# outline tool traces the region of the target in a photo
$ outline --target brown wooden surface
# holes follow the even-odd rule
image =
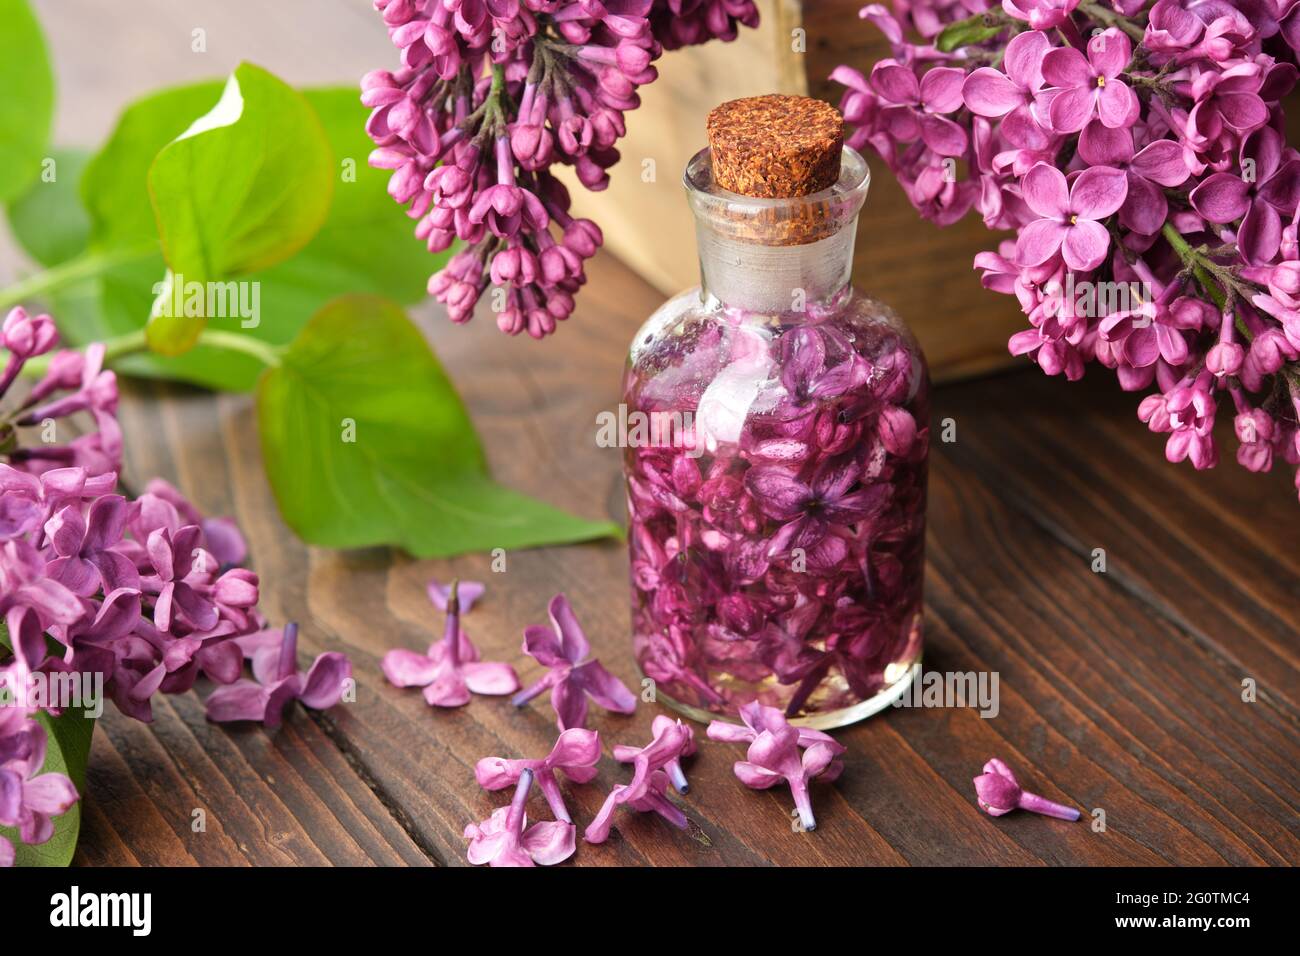
[[[1100,375],[1075,386],[1028,370],[937,391],[934,433],[953,418],[957,441],[933,444],[928,572],[926,669],[999,672],[1002,712],[988,721],[969,710],[894,710],[838,734],[849,750],[842,781],[814,789],[820,827],[814,835],[790,832],[786,792],[747,792],[730,773],[740,749],[706,741],[688,771],[694,787],[682,804],[701,832],[685,835],[649,817],[623,815],[609,844],[579,847],[576,864],[1275,864],[1300,862],[1300,674],[1296,642],[1300,588],[1296,505],[1286,477],[1248,475],[1230,463],[1207,475],[1169,465],[1133,412],[1135,402]],[[304,547],[281,525],[261,474],[250,401],[164,386],[136,385],[122,403],[132,482],[158,473],[182,486],[206,511],[234,514],[248,533],[269,616],[303,622],[303,651],[346,650],[359,675],[359,699],[325,714],[296,713],[278,733],[208,726],[193,693],[165,703],[153,728],[110,715],[93,749],[82,863],[464,863],[462,829],[506,800],[478,789],[471,770],[479,756],[540,756],[554,740],[553,716],[544,698],[517,712],[505,700],[481,698],[456,711],[432,711],[417,692],[388,687],[376,665],[389,647],[424,648],[441,626],[423,594],[429,576],[484,579],[490,590],[467,624],[486,657],[514,661],[527,681],[536,669],[517,652],[523,625],[544,621],[547,598],[567,591],[603,661],[632,683],[624,550],[617,542],[509,554],[505,574],[492,574],[487,557],[417,562],[384,550],[338,554]],[[580,315],[545,344],[504,339],[482,319],[466,329],[434,328],[437,348],[464,393],[501,479],[590,516],[619,514],[619,453],[595,447],[595,414],[616,404],[622,348],[658,296],[609,256],[596,261]],[[1106,812],[1107,832],[1021,814],[994,821],[977,810],[969,778],[995,753],[1010,761],[1028,786],[1052,798]],[[582,826],[626,772],[606,755],[595,784],[566,787],[571,810]],[[647,740],[653,705],[630,717],[593,713],[606,745]],[[1242,703],[1241,680],[1257,680],[1259,701]],[[207,810],[208,832],[191,832],[191,811]],[[1106,549],[1107,573],[1091,571],[1093,548]]]
[[[623,815],[609,844],[580,847],[574,864],[946,863],[1300,863],[1300,576],[1299,513],[1286,475],[1250,476],[1229,461],[1208,475],[1163,462],[1160,440],[1135,420],[1135,402],[1098,369],[1073,386],[1029,371],[937,391],[934,418],[955,420],[958,441],[934,444],[927,588],[927,669],[998,671],[1002,713],[987,721],[966,710],[893,710],[838,735],[850,747],[843,779],[814,789],[819,831],[791,833],[785,792],[748,792],[729,772],[741,749],[706,743],[688,768],[694,790],[682,803],[704,836],[682,834],[654,819]],[[359,675],[359,700],[320,716],[298,711],[278,732],[208,725],[196,694],[163,700],[151,727],[110,714],[95,737],[78,862],[89,864],[462,864],[462,828],[506,801],[476,788],[471,767],[481,755],[538,755],[551,745],[555,726],[545,699],[515,713],[506,701],[480,698],[455,713],[429,710],[418,693],[386,686],[376,664],[388,647],[424,648],[440,627],[423,594],[429,575],[482,578],[490,590],[467,624],[487,657],[516,661],[525,681],[537,671],[517,654],[522,626],[543,621],[550,594],[567,591],[607,665],[631,682],[625,556],[617,542],[509,555],[506,574],[491,574],[486,558],[416,562],[384,550],[340,554],[305,548],[281,525],[262,474],[249,399],[139,383],[122,400],[130,480],[167,476],[210,512],[234,514],[248,533],[268,615],[303,623],[303,651],[348,650]],[[348,82],[392,56],[367,0],[135,0],[129,5],[78,0],[35,0],[59,69],[58,143],[95,146],[128,99],[163,83],[223,74],[244,57],[299,83]],[[595,413],[615,405],[623,348],[659,296],[610,257],[598,258],[576,318],[547,343],[504,340],[484,318],[455,331],[428,318],[438,350],[469,404],[499,479],[592,517],[620,511],[618,452],[595,447]],[[867,284],[915,321],[964,322],[978,312],[1012,314],[1011,301],[981,292],[969,267],[971,237],[916,222],[895,186],[878,177],[863,238]],[[1008,759],[1031,789],[1106,814],[1107,832],[1021,814],[993,821],[976,809],[970,779],[991,754]],[[815,80],[871,30],[850,18],[813,22],[828,5],[804,3]],[[593,785],[568,788],[570,809],[583,825],[624,771],[607,756]],[[626,719],[594,711],[593,724],[611,744],[646,740],[652,707]],[[0,236],[0,281],[10,281],[22,266]],[[1259,682],[1257,703],[1240,701],[1243,678]],[[1106,549],[1108,572],[1091,572],[1092,549]],[[207,30],[207,53],[192,52],[191,30]],[[206,811],[206,832],[191,830],[194,809]]]

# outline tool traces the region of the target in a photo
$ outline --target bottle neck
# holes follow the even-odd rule
[[[850,147],[843,148],[839,178],[832,187],[812,195],[781,198],[755,198],[720,189],[714,181],[709,149],[699,151],[688,164],[683,179],[695,218],[704,300],[740,311],[786,316],[797,323],[799,315],[814,315],[840,303],[849,292],[857,222],[870,182],[870,171],[863,157]]]
[[[721,233],[705,220],[697,221],[697,241],[701,271],[702,294],[706,301],[717,300],[723,307],[765,314],[800,314],[821,311],[839,301],[848,291],[851,278],[857,219],[854,215],[838,231],[814,242],[797,245],[767,245]]]

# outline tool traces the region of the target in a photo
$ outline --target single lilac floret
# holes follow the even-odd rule
[[[657,715],[652,722],[653,741],[644,747],[616,745],[613,750],[613,756],[618,762],[634,764],[636,775],[643,777],[656,770],[664,770],[676,791],[683,795],[689,792],[689,785],[680,762],[683,757],[694,755],[696,751],[693,728],[665,715]]]
[[[542,759],[507,759],[499,757],[486,757],[479,760],[474,771],[479,785],[488,790],[498,790],[517,782],[525,772],[533,773],[557,820],[568,823],[572,822],[563,799],[555,773],[559,770],[576,783],[589,783],[597,774],[595,766],[600,756],[600,741],[597,732],[580,728],[572,728],[561,733],[550,753]]]
[[[633,713],[637,699],[621,681],[590,656],[590,645],[566,597],[558,593],[549,604],[552,628],[534,624],[525,629],[523,651],[549,670],[545,676],[512,698],[514,706],[521,706],[550,688],[552,692],[551,698],[560,731],[585,725],[588,696],[603,708],[621,713]]]
[[[510,805],[496,810],[487,820],[466,826],[463,836],[470,841],[467,857],[471,864],[498,867],[515,867],[548,866],[560,863],[574,853],[576,844],[576,826],[566,821],[546,821],[527,826],[525,806],[534,777],[532,770],[524,769],[521,773]]]
[[[457,582],[452,581],[446,601],[446,623],[444,637],[430,645],[426,655],[400,648],[386,652],[380,667],[388,681],[398,687],[423,686],[425,699],[432,707],[459,707],[469,702],[471,694],[499,696],[511,693],[518,689],[519,681],[512,667],[504,663],[479,661],[479,654],[459,621],[460,611]],[[430,586],[430,598],[437,604]]]
[[[973,779],[980,807],[991,816],[1002,816],[1017,808],[1068,821],[1077,821],[1081,815],[1078,809],[1059,804],[1022,789],[1008,765],[997,758],[992,758],[984,765],[982,774]]]

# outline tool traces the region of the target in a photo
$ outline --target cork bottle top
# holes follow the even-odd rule
[[[831,188],[839,178],[843,143],[843,120],[839,111],[827,103],[807,97],[772,94],[728,101],[712,110],[706,122],[715,184],[732,192],[751,197],[773,199],[805,196]]]

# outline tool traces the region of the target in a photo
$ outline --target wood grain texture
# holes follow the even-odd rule
[[[1300,862],[1300,726],[1294,705],[1298,674],[1294,503],[1284,476],[1251,476],[1230,464],[1209,475],[1173,467],[1133,413],[1133,401],[1099,375],[1072,386],[1028,371],[937,391],[934,426],[953,418],[958,440],[934,445],[928,551],[926,669],[998,673],[1001,711],[990,720],[969,709],[897,709],[838,734],[849,749],[843,779],[813,792],[820,825],[815,835],[791,832],[785,791],[747,792],[730,773],[741,749],[706,742],[688,767],[690,834],[629,813],[605,846],[579,846],[579,865],[941,864],[1279,864]],[[472,766],[482,755],[541,756],[555,739],[553,716],[544,698],[516,712],[505,700],[481,698],[456,711],[432,711],[417,692],[392,689],[379,676],[378,659],[392,646],[423,649],[441,626],[423,593],[430,576],[484,579],[489,591],[466,625],[486,658],[513,661],[526,682],[536,671],[518,651],[523,626],[543,621],[551,593],[569,594],[602,660],[632,686],[624,549],[617,542],[509,553],[505,573],[493,573],[485,556],[417,562],[384,549],[336,554],[302,546],[280,523],[260,469],[250,400],[163,386],[131,387],[122,410],[132,481],[157,473],[176,482],[210,512],[234,514],[246,529],[272,619],[302,621],[302,652],[347,651],[359,677],[358,701],[315,716],[299,710],[279,733],[207,726],[193,694],[166,704],[153,730],[113,718],[94,752],[84,862],[464,863],[461,830],[507,800],[476,787]],[[615,260],[599,256],[579,316],[545,344],[505,340],[483,318],[460,330],[423,316],[480,429],[497,476],[508,484],[593,517],[620,514],[619,454],[595,446],[595,414],[615,404],[623,346],[658,295]],[[1107,832],[1023,814],[992,821],[976,808],[970,779],[992,754],[1008,760],[1035,792],[1105,814]],[[566,788],[572,814],[584,826],[626,771],[606,755],[593,785]],[[630,717],[593,712],[605,746],[648,739],[654,705]],[[199,839],[188,834],[189,810],[206,805],[221,825]],[[1259,701],[1242,703],[1241,679],[1258,680]],[[1106,548],[1107,573],[1091,571],[1092,547]],[[1252,501],[1263,521],[1232,510]]]

